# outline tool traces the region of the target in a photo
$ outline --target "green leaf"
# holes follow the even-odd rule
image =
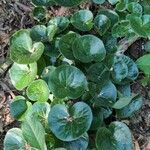
[[[89,139],[88,134],[87,133],[83,134],[79,139],[73,141],[67,142],[64,143],[64,147],[68,150],[87,150]]]
[[[150,52],[150,41],[148,41],[144,44],[144,48],[146,52]]]
[[[121,97],[112,107],[115,109],[121,109],[128,105],[133,99],[134,98],[138,95],[134,95],[134,93],[132,96],[126,97]]]
[[[93,116],[92,115],[91,108],[86,104],[82,102],[76,102],[72,107],[68,108],[64,105],[58,104],[52,107],[48,118],[49,126],[51,130],[57,138],[63,141],[71,141],[76,140],[89,130],[92,120]]]
[[[127,3],[123,2],[124,1],[120,1],[116,6],[115,9],[120,12],[124,12],[125,11],[127,7]]]
[[[54,70],[54,71],[50,73],[49,78],[49,87],[51,92],[58,98],[63,98],[68,97],[66,98],[74,99],[80,97],[84,92],[87,88],[87,81],[85,75],[77,68],[73,66],[67,65],[62,65],[58,67]]]
[[[9,130],[8,131],[5,137],[4,142],[4,150],[18,150],[25,149],[26,142],[22,134],[22,133],[21,129],[17,128],[13,128]]]
[[[133,14],[135,14],[141,16],[143,11],[143,9],[141,5],[139,3],[135,2],[132,2],[127,5],[127,10]]]
[[[114,5],[118,3],[120,1],[118,0],[108,0],[108,2],[112,5]]]
[[[73,52],[72,47],[73,43],[75,40],[75,39],[80,37],[80,35],[74,32],[71,31],[61,37],[59,43],[59,49],[60,51],[63,55],[65,57],[68,59],[73,60],[75,59],[73,55]]]
[[[150,58],[150,54],[147,54],[139,58],[136,62],[138,66],[138,68],[144,72],[145,74],[149,75],[150,73],[150,60],[149,62]]]
[[[22,98],[18,98],[17,100],[13,100],[10,105],[10,112],[13,117],[13,118],[18,119],[24,114],[27,109],[27,104],[25,98],[24,97]]]
[[[27,143],[31,144],[29,145],[31,146],[38,149],[39,150],[46,150],[47,148],[46,149],[45,137],[45,133],[44,129],[42,125],[36,117],[27,117],[25,121],[23,122],[21,127],[23,136],[27,142]]]
[[[98,15],[102,14],[106,16],[110,19],[111,23],[111,27],[112,26],[119,21],[119,16],[115,11],[108,9],[100,9],[98,13]]]
[[[130,84],[126,84],[124,85],[118,85],[117,88],[122,95],[126,97],[132,96],[131,95],[131,89]]]
[[[102,4],[106,1],[104,0],[91,0],[94,2],[92,3],[98,4]]]
[[[130,22],[127,20],[121,20],[121,21],[115,24],[112,29],[112,35],[115,37],[128,37],[133,31],[130,26]]]
[[[115,85],[110,81],[105,82],[102,86],[101,84],[101,86],[96,94],[97,94],[95,100],[94,104],[97,106],[109,106],[113,105],[116,101],[117,97],[117,91]]]
[[[70,22],[69,21],[67,18],[68,17],[61,16],[57,16],[53,18],[48,22],[48,26],[53,25],[55,25],[57,28],[57,33],[59,33],[63,31],[68,27]]]
[[[142,17],[140,17],[133,15],[129,17],[130,23],[131,26],[135,33],[136,33],[140,36],[145,38],[149,38],[150,36],[150,15],[148,14],[143,15]]]
[[[81,31],[88,31],[92,29],[93,25],[93,15],[91,11],[89,10],[81,10],[72,15],[71,20],[71,24],[76,28]]]
[[[46,5],[52,1],[54,0],[32,0],[32,3],[38,6],[48,6]]]
[[[13,34],[11,38],[10,45],[10,56],[13,61],[20,64],[29,64],[34,62],[38,60],[41,56],[44,50],[44,45],[40,42],[34,43],[33,45],[32,40],[33,39],[31,39],[29,30],[25,29],[21,29],[23,30],[20,30]]]
[[[114,58],[114,63],[112,67],[112,73],[111,71],[112,77],[114,82],[118,84],[125,84],[130,83],[130,82],[135,80],[137,77],[139,73],[138,70],[137,66],[132,59],[127,56],[123,55],[119,55]]]
[[[22,90],[26,87],[35,79],[37,72],[37,65],[38,64],[34,63],[27,65],[25,65],[14,63],[10,70],[9,71],[10,78],[12,83],[17,90]]]
[[[92,35],[88,34],[90,35],[86,35],[82,36],[81,37],[76,39],[73,44],[73,53],[76,59],[80,60],[82,62],[86,63],[94,61],[96,62],[100,62],[105,58],[106,52],[103,42],[98,38],[96,36]]]
[[[46,33],[46,26],[42,25],[37,25],[33,27],[32,26],[30,33],[30,37],[31,35],[32,40],[38,42],[43,41],[43,42],[47,40]]]
[[[54,38],[55,34],[57,33],[58,29],[56,25],[49,25],[47,28],[47,37],[50,43]]]
[[[55,0],[57,4],[59,4],[61,6],[69,7],[73,6],[78,5],[83,1],[86,1],[84,0],[64,0],[66,1],[62,0]]]
[[[127,124],[125,124],[121,122],[115,121],[110,124],[108,129],[104,127],[100,128],[97,133],[96,136],[96,146],[98,150],[109,150],[111,147],[111,150],[132,150],[133,148],[132,137],[131,133],[129,129],[126,125]]]
[[[32,11],[34,19],[38,21],[39,22],[43,22],[44,20],[45,18],[46,20],[46,13],[47,13],[45,8],[43,7],[36,7],[33,9],[33,13]]]
[[[143,102],[142,101],[142,97],[138,95],[137,96],[133,98],[130,104],[123,108],[122,109],[116,110],[117,117],[120,118],[126,118],[130,117],[139,110],[142,106]]]
[[[44,80],[39,79],[34,81],[28,86],[28,87],[26,91],[26,93],[29,99],[33,101],[35,101],[44,102],[48,100],[49,96],[49,90],[48,86]]]
[[[101,84],[108,81],[109,80],[110,72],[109,74],[109,69],[102,63],[94,63],[96,64],[92,64],[87,71],[87,76],[88,80],[89,80],[98,84]]]
[[[106,16],[102,14],[101,15],[97,15],[94,20],[94,26],[96,30],[101,36],[105,34],[110,27],[111,23],[110,19]]]

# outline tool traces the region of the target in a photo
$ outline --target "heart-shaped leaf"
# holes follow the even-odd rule
[[[113,122],[110,124],[108,129],[104,127],[100,128],[99,129],[96,135],[96,146],[98,150],[109,150],[111,148],[113,150],[131,150],[133,149],[132,136],[130,131],[128,127],[124,123],[116,121],[117,122]]]
[[[20,64],[14,63],[10,70],[9,71],[10,78],[12,83],[16,89],[21,90],[28,86],[35,78],[37,73],[37,65],[38,64],[34,63],[27,65]]]
[[[71,31],[61,37],[60,41],[59,42],[59,49],[60,51],[64,56],[65,57],[68,59],[73,60],[75,59],[73,55],[73,51],[72,48],[73,42],[74,42],[76,38],[80,37],[80,35],[74,32]]]
[[[65,97],[73,99],[80,97],[84,92],[87,88],[87,81],[85,76],[80,70],[73,66],[67,65],[63,65],[58,67],[54,70],[54,71],[50,73],[49,80],[49,86],[50,90],[54,95],[55,96],[59,98],[65,98]]]
[[[79,30],[84,31],[88,31],[92,29],[93,25],[93,15],[91,11],[87,10],[81,10],[79,11],[74,14],[73,15],[71,18],[71,22],[73,26]]]
[[[11,43],[10,48],[10,56],[13,61],[20,64],[29,64],[34,62],[38,60],[41,56],[44,50],[44,45],[40,42],[34,43],[33,45],[32,40],[33,39],[31,39],[29,30],[23,29],[18,31],[12,35],[10,43]]]
[[[91,108],[86,104],[82,102],[76,102],[72,107],[68,108],[64,105],[58,104],[52,107],[48,118],[49,126],[51,130],[58,139],[65,141],[71,141],[76,140],[80,137],[87,131],[89,130],[92,120],[93,116],[92,115]]]
[[[4,142],[4,150],[18,150],[25,149],[26,142],[22,134],[22,133],[21,129],[17,128],[13,128],[9,130],[8,131],[5,137]]]
[[[74,41],[73,46],[73,53],[76,59],[80,60],[82,62],[86,63],[94,61],[96,62],[100,62],[105,58],[106,52],[103,42],[98,38],[96,36],[92,35],[88,34],[90,35],[85,35],[78,38]]]
[[[27,117],[25,121],[23,122],[21,127],[23,136],[29,145],[33,147],[33,148],[37,148],[39,150],[46,150],[47,148],[46,149],[45,136],[45,131],[42,125],[36,117]]]
[[[104,35],[109,28],[111,24],[111,23],[110,19],[106,16],[102,14],[101,15],[97,15],[94,20],[94,26],[96,30],[101,36]]]
[[[48,100],[49,96],[49,90],[48,86],[44,80],[39,79],[34,81],[28,86],[28,87],[26,91],[26,93],[29,99],[33,101],[35,101],[44,102]]]

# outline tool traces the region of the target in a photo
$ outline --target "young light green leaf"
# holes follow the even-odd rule
[[[22,134],[22,133],[21,129],[17,128],[13,128],[9,130],[8,131],[5,137],[4,142],[4,150],[18,150],[25,149],[26,143],[26,142]]]
[[[52,107],[48,118],[49,126],[51,130],[57,138],[63,141],[71,141],[76,140],[89,130],[92,120],[93,116],[92,115],[91,108],[86,104],[82,102],[76,102],[72,107],[68,108],[64,105],[58,104]],[[60,129],[61,127],[61,131]]]
[[[10,56],[13,61],[20,64],[29,64],[37,61],[41,56],[44,50],[44,45],[40,42],[34,43],[33,45],[32,39],[31,39],[29,30],[25,29],[21,29],[23,30],[20,30],[13,34],[10,41]]]
[[[16,89],[21,90],[22,90],[30,84],[35,78],[37,74],[37,65],[38,64],[34,63],[27,65],[20,64],[14,63],[10,70],[9,71],[10,78],[12,83]]]
[[[27,143],[31,144],[29,145],[31,146],[38,149],[39,150],[47,150],[45,140],[45,131],[42,125],[36,117],[27,117],[25,121],[23,122],[21,127],[23,136],[27,142]]]
[[[90,35],[85,35],[78,38],[74,41],[73,45],[72,49],[73,47],[73,53],[76,59],[80,60],[82,62],[86,63],[94,61],[96,62],[100,62],[105,58],[106,52],[103,42],[98,38],[96,36],[92,35],[88,34]]]
[[[33,101],[35,101],[44,102],[48,100],[49,96],[49,90],[48,86],[44,80],[39,79],[34,81],[28,86],[28,87],[26,91],[26,93],[29,99]]]
[[[79,11],[74,14],[73,15],[71,18],[71,22],[74,27],[81,31],[88,31],[92,29],[93,25],[93,15],[91,11],[87,10],[81,10]]]
[[[56,25],[49,25],[46,30],[47,32],[47,37],[49,42],[51,42],[53,39],[58,30],[58,29]]]

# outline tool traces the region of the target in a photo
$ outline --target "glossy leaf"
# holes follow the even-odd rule
[[[46,32],[47,30],[47,37],[50,43],[54,38],[55,34],[57,33],[57,29],[58,29],[56,25],[50,25],[48,26]]]
[[[59,49],[60,51],[64,56],[65,57],[68,59],[73,60],[75,59],[73,55],[73,52],[72,47],[73,43],[75,40],[75,39],[80,37],[80,35],[74,32],[71,31],[61,37],[60,41],[59,42]]]
[[[94,20],[94,26],[96,30],[101,36],[104,35],[109,28],[111,24],[111,23],[110,19],[106,16],[102,14],[103,15],[97,15]]]
[[[9,130],[8,131],[5,137],[4,142],[4,150],[15,150],[13,149],[17,150],[21,149],[25,149],[26,142],[22,134],[22,133],[21,129],[17,128],[13,128]]]
[[[48,22],[48,26],[53,25],[55,25],[57,28],[57,33],[59,33],[65,30],[68,26],[70,22],[69,21],[67,18],[67,17],[62,16],[58,16],[53,18]]]
[[[143,102],[142,101],[142,97],[138,95],[139,96],[137,96],[134,98],[132,100],[130,104],[123,108],[118,110],[116,110],[117,116],[117,117],[122,118],[126,118],[130,117],[139,110],[142,106]]]
[[[29,99],[33,101],[35,101],[44,102],[48,100],[49,94],[49,90],[48,86],[44,80],[39,79],[34,81],[28,86],[28,87],[26,91],[26,93]]]
[[[58,67],[54,70],[54,71],[50,73],[49,80],[49,87],[51,92],[58,98],[63,98],[68,97],[66,98],[74,99],[80,97],[84,92],[87,88],[87,81],[85,75],[77,68],[73,66],[67,65],[62,65]]]
[[[81,10],[79,11],[74,14],[73,15],[71,18],[71,22],[74,27],[81,31],[88,31],[92,29],[93,25],[93,15],[91,11],[87,10]]]
[[[30,37],[31,35],[32,40],[38,42],[43,41],[43,42],[47,40],[46,33],[46,26],[42,25],[37,25],[33,27],[32,26],[30,33]]]
[[[130,131],[128,127],[124,123],[116,121],[117,122],[112,122],[109,126],[109,128],[107,128],[103,127],[99,129],[96,135],[96,146],[98,150],[109,150],[111,146],[111,149],[114,150],[131,150],[133,149],[132,136]]]
[[[92,35],[88,34],[90,35],[86,35],[79,37],[81,38],[77,38],[73,44],[73,53],[76,59],[80,60],[82,62],[86,63],[94,61],[96,62],[100,62],[105,58],[106,52],[103,42],[98,38],[96,36]]]
[[[34,45],[30,36],[29,30],[23,29],[18,31],[11,37],[10,54],[10,56],[13,61],[20,64],[29,64],[34,62],[38,60],[41,56],[44,50],[44,45],[40,42],[34,43]]]
[[[92,115],[91,108],[86,104],[82,102],[76,102],[72,107],[68,108],[64,105],[58,104],[52,107],[51,111],[50,111],[48,119],[49,125],[49,126],[51,130],[57,138],[63,141],[71,141],[76,140],[80,137],[87,131],[89,130],[92,120],[93,116]],[[61,127],[61,131],[60,129]]]
[[[23,122],[21,127],[23,136],[27,142],[27,143],[31,144],[29,145],[31,146],[38,149],[39,150],[46,150],[47,148],[46,149],[45,137],[45,133],[44,129],[42,125],[36,117],[27,117],[25,121]]]
[[[14,63],[10,70],[9,71],[10,78],[12,83],[16,89],[21,90],[22,90],[26,87],[35,79],[37,72],[37,65],[38,64],[34,63],[27,65],[20,64]]]

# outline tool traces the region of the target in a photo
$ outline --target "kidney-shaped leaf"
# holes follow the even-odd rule
[[[49,78],[49,86],[50,90],[54,95],[55,96],[59,98],[63,98],[67,97],[72,99],[80,97],[84,92],[87,88],[87,81],[85,75],[77,68],[73,66],[67,65],[62,65],[57,68],[52,72],[50,73]]]
[[[23,149],[21,150],[25,149],[26,142],[24,138],[23,137],[21,129],[17,128],[13,128],[9,130],[8,131],[5,137],[4,142],[4,150],[19,150]]]
[[[35,78],[37,74],[37,65],[38,64],[34,63],[27,65],[20,64],[14,63],[10,70],[9,71],[10,78],[12,83],[16,89],[21,90],[28,86]]]
[[[92,35],[88,34],[90,35],[85,35],[78,38],[74,41],[73,46],[73,53],[76,59],[80,60],[80,61],[85,63],[92,62],[90,61],[100,62],[105,58],[106,52],[103,42],[98,38],[96,36]]]
[[[13,61],[20,64],[29,64],[34,62],[38,60],[41,56],[44,50],[44,45],[40,42],[34,43],[33,45],[32,40],[33,39],[31,39],[29,30],[23,29],[21,30],[20,30],[13,34],[10,41],[10,56]]]
[[[73,26],[79,30],[83,31],[87,31],[91,30],[93,26],[93,21],[92,23],[93,19],[93,15],[91,11],[87,10],[81,10],[77,12],[71,17],[71,22]]]
[[[48,118],[49,126],[51,130],[57,138],[63,141],[71,141],[76,140],[80,137],[87,131],[88,131],[91,125],[92,120],[93,116],[92,115],[91,108],[86,104],[82,102],[76,102],[72,107],[68,108],[64,105],[58,104],[52,107]]]
[[[46,150],[45,135],[45,131],[42,125],[39,120],[35,117],[27,117],[25,121],[23,122],[21,127],[23,136],[29,145],[33,147],[33,148],[37,148],[39,150]]]
[[[115,121],[117,122],[113,122],[110,124],[108,129],[104,127],[100,128],[97,133],[96,136],[96,146],[98,150],[110,150],[111,147],[111,150],[131,150],[133,149],[132,136],[130,131],[126,124],[125,124],[121,122]]]
[[[65,57],[68,59],[73,60],[75,59],[73,55],[72,46],[73,43],[75,39],[79,37],[80,35],[74,32],[71,31],[61,37],[60,41],[59,42],[59,49],[60,51],[64,56]]]
[[[44,102],[48,100],[49,94],[49,90],[48,86],[44,80],[39,79],[34,81],[28,86],[27,91],[27,95],[30,100],[35,101]]]

